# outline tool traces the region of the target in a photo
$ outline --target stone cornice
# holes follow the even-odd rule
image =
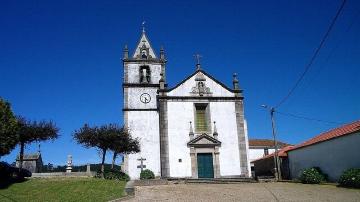
[[[123,63],[153,63],[162,64],[166,64],[167,60],[163,59],[153,58],[146,59],[140,58],[129,58],[127,59],[122,59]]]
[[[158,99],[173,100],[201,100],[218,101],[238,101],[243,100],[243,97],[229,97],[211,96],[170,96],[158,95]]]
[[[140,83],[123,83],[123,85],[121,86],[126,87],[147,87],[152,88],[157,87],[155,88],[160,88],[160,84],[156,84]],[[167,85],[168,84],[165,84],[165,88]]]
[[[158,111],[158,109],[156,108],[148,108],[142,109],[128,108],[124,108],[123,111]]]

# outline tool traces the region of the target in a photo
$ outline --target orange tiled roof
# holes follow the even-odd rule
[[[274,141],[269,139],[251,139],[250,138],[249,143],[250,148],[251,146],[262,147],[274,147]],[[283,142],[278,141],[277,143],[280,149],[281,148],[287,146],[291,145]]]
[[[313,138],[295,146],[290,150],[293,150],[311,145],[322,142],[339,137],[351,134],[360,131],[360,120],[358,120],[356,121],[328,131],[323,133]]]

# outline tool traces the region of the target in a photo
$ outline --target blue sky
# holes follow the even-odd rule
[[[173,86],[195,70],[194,53],[202,54],[202,68],[230,87],[232,83],[232,74],[237,71],[241,87],[244,89],[245,103],[245,114],[247,118],[250,138],[271,138],[271,127],[269,113],[259,106],[263,104],[275,105],[284,97],[300,75],[319,43],[341,2],[337,1],[293,1],[156,1],[152,2],[146,1],[0,1],[0,96],[11,102],[14,113],[35,120],[53,120],[60,129],[60,138],[53,142],[41,143],[42,152],[45,163],[65,164],[67,155],[72,153],[75,164],[101,162],[96,149],[86,149],[74,142],[71,136],[74,130],[86,123],[97,125],[108,123],[122,124],[122,63],[120,59],[126,43],[132,52],[140,36],[141,22],[145,19],[147,34],[157,52],[163,44],[167,58],[167,78],[169,85]],[[348,0],[327,42],[310,70],[296,91],[278,110],[299,115],[341,123],[351,122],[360,118],[360,56],[360,1]],[[280,140],[295,144],[338,125],[300,119],[276,114],[278,136]],[[17,147],[11,154],[1,159],[12,162],[19,151]],[[26,147],[26,152],[36,152],[36,144]]]

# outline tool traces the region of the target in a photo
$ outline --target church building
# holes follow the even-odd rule
[[[250,166],[248,154],[248,137],[243,105],[244,98],[236,74],[233,75],[233,84],[231,88],[217,80],[201,68],[199,58],[193,73],[173,87],[168,87],[166,79],[166,60],[163,47],[157,55],[152,47],[144,29],[143,29],[140,39],[133,54],[129,56],[129,51],[126,45],[123,54],[123,83],[124,103],[123,110],[125,127],[129,129],[132,136],[140,139],[141,152],[134,154],[125,155],[122,169],[133,179],[139,179],[141,170],[148,169],[154,172],[155,176],[163,178],[225,178],[248,177],[250,173]]]

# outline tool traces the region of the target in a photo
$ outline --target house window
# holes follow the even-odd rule
[[[149,66],[141,66],[140,69],[140,83],[150,83],[151,74]]]
[[[268,155],[269,153],[268,148],[264,148],[264,156]]]
[[[196,112],[195,113],[195,128],[196,132],[207,132],[208,130],[208,121],[209,119],[207,111],[208,105],[206,104],[196,104],[195,107]]]

